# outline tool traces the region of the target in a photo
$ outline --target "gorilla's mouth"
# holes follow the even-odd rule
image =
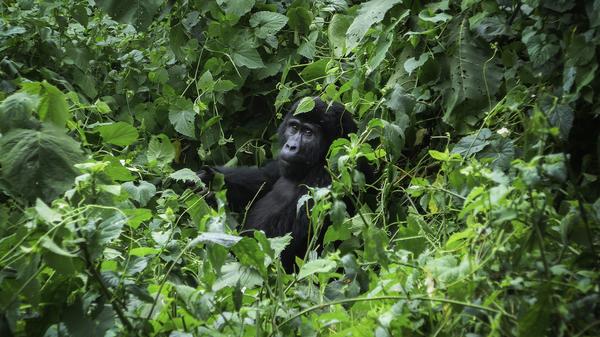
[[[311,162],[306,160],[302,158],[291,157],[285,157],[280,156],[279,159],[281,164],[288,167],[292,167],[300,169],[311,165]]]

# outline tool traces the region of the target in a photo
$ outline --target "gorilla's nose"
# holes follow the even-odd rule
[[[296,152],[298,148],[297,145],[293,144],[292,145],[288,144],[285,144],[285,148],[290,152]]]

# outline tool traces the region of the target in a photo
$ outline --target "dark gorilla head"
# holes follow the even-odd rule
[[[339,103],[327,103],[316,97],[312,99],[316,102],[314,108],[310,111],[294,115],[300,100],[293,104],[278,129],[279,137],[282,146],[279,156],[279,161],[282,175],[287,178],[300,179],[306,175],[312,168],[324,166],[325,158],[330,145],[337,138],[347,137],[349,133],[357,132],[357,127],[350,113]]]

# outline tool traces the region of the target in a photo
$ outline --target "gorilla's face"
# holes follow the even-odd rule
[[[291,117],[283,121],[281,136],[283,136],[282,143],[282,147],[279,156],[280,165],[284,176],[297,176],[307,172],[307,170],[323,162],[326,152],[330,144],[325,144],[323,134],[322,128],[317,124],[306,121],[300,115]]]

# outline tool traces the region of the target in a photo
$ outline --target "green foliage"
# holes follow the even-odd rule
[[[165,1],[8,0],[0,3],[0,336],[517,336],[599,336],[600,327],[600,200],[599,71],[600,0],[582,1],[344,1],[336,0],[310,1]],[[206,187],[194,173],[204,165],[260,165],[277,154],[276,127],[292,101],[315,96],[343,103],[359,123],[359,131],[348,139],[335,140],[327,154],[332,186],[310,189],[297,206],[309,208],[312,238],[305,258],[297,260],[297,274],[284,274],[278,257],[292,237],[273,237],[243,231],[244,214],[230,213],[220,174]],[[302,100],[294,114],[312,110],[314,101]],[[323,247],[316,246],[319,235],[324,237]]]
[[[9,132],[0,139],[0,153],[4,154],[0,157],[1,177],[5,184],[7,193],[31,201],[37,197],[50,201],[66,191],[71,185],[76,175],[76,171],[73,165],[83,160],[79,144],[71,138],[60,131],[49,125],[44,125],[41,130],[16,129]]]

